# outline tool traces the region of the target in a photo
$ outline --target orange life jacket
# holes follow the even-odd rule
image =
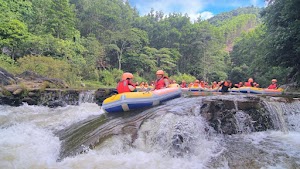
[[[246,87],[253,87],[253,83],[249,82],[245,82],[244,85]]]
[[[200,82],[200,87],[205,88],[205,84],[206,83]]]
[[[117,86],[117,90],[120,95],[120,93],[131,92],[130,87],[129,89],[129,85],[133,85],[131,86],[135,87],[135,85],[130,83],[129,80],[122,80],[124,81],[120,81]]]
[[[277,84],[272,84],[270,85],[269,85],[268,89],[277,89]]]
[[[193,87],[200,87],[200,84],[199,83],[195,83],[194,82]]]
[[[164,79],[168,79],[169,80],[167,77],[163,77],[155,81],[155,88],[156,90],[161,89],[165,87],[166,87],[164,80]]]

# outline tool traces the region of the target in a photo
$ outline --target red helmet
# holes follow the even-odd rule
[[[248,82],[253,82],[253,80],[254,79],[250,78],[249,77]]]
[[[123,72],[122,79],[123,80],[125,80],[129,78],[130,79],[134,78],[133,77],[133,74],[128,72],[124,73]]]

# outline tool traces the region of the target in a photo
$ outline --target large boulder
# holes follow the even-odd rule
[[[9,73],[4,69],[0,67],[0,85],[4,86],[7,85],[13,84],[15,83],[15,79],[13,75]]]
[[[273,129],[273,126],[270,115],[258,97],[252,97],[254,98],[249,97],[248,99],[244,100],[232,100],[214,99],[210,99],[204,100],[201,109],[201,114],[210,124],[218,133],[227,134],[233,134],[251,132],[260,131],[264,131],[268,129]]]
[[[51,85],[49,86],[53,86],[56,88],[68,88],[68,86],[66,82],[60,79],[50,78],[44,77],[34,72],[30,71],[26,71],[16,76],[18,78],[18,82],[24,84],[29,88],[38,88],[42,86],[44,87],[45,82],[47,82]]]
[[[98,89],[95,93],[95,100],[98,105],[101,106],[103,101],[107,98],[115,94],[117,94],[117,93],[116,89],[112,88],[102,88]]]

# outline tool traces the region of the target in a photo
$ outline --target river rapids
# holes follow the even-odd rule
[[[141,118],[146,118],[139,124],[137,132],[134,136],[129,132],[115,133],[96,146],[92,149],[86,148],[86,152],[60,159],[60,152],[64,143],[60,138],[61,132],[73,125],[82,125],[81,121],[91,121],[106,115],[96,103],[81,103],[77,106],[71,106],[52,108],[26,105],[15,107],[0,105],[0,168],[6,169],[15,168],[53,168],[80,169],[84,168],[115,169],[167,169],[236,168],[251,168],[274,169],[288,168],[292,169],[300,168],[300,101],[296,100],[290,103],[286,103],[274,101],[265,101],[265,106],[272,115],[275,129],[258,132],[251,132],[244,124],[245,114],[239,111],[235,114],[240,128],[244,128],[239,134],[225,135],[217,133],[200,114],[203,97],[225,97],[223,96],[201,96],[197,97],[183,97],[169,101],[162,105],[139,112],[127,118],[128,122]],[[125,121],[119,117],[107,117],[111,125]],[[237,96],[225,96],[232,100]],[[79,133],[84,136],[89,133]]]

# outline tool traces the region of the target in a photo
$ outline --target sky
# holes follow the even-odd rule
[[[208,19],[220,13],[230,11],[239,7],[252,6],[250,5],[261,7],[265,7],[265,0],[129,0],[129,3],[134,7],[136,7],[139,12],[142,16],[149,13],[152,7],[156,11],[163,11],[163,14],[176,13],[188,14],[192,21],[197,19],[201,15],[201,19]]]

